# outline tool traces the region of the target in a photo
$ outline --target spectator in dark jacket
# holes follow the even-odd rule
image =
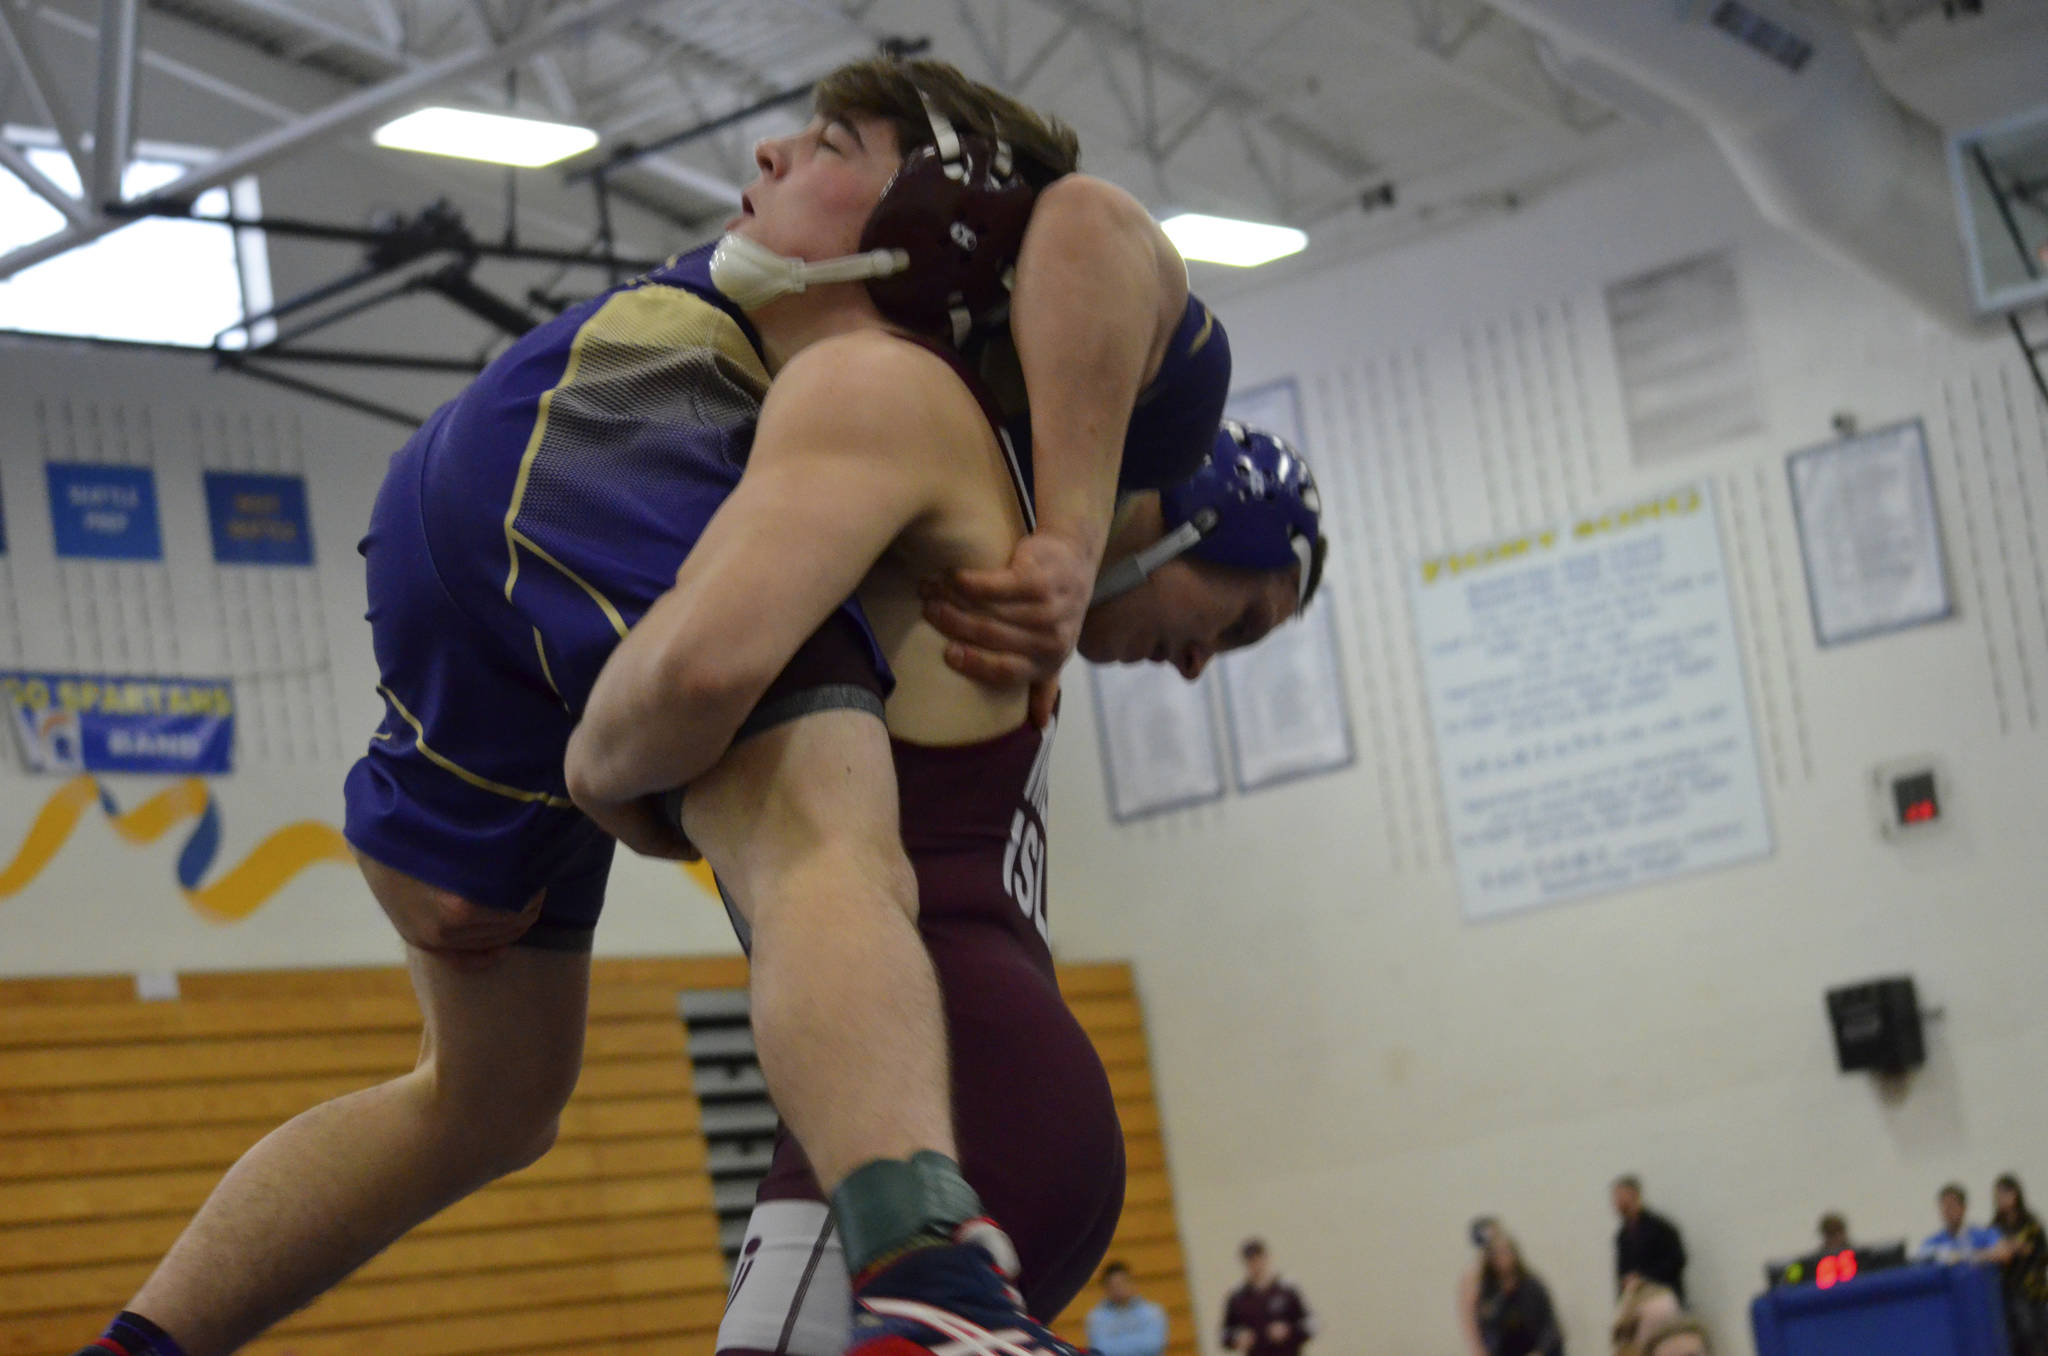
[[[1564,1356],[1564,1343],[1546,1286],[1524,1267],[1518,1247],[1505,1231],[1496,1230],[1488,1244],[1478,1303],[1477,1324],[1489,1356]]]
[[[1615,1237],[1616,1288],[1619,1295],[1633,1275],[1669,1287],[1683,1305],[1685,1294],[1682,1277],[1687,1258],[1679,1231],[1670,1221],[1644,1207],[1640,1180],[1631,1174],[1616,1179],[1611,1188],[1613,1205],[1622,1222]]]
[[[1987,1256],[2001,1265],[2009,1335],[2014,1356],[2048,1356],[2048,1243],[2041,1223],[2030,1210],[2016,1175],[2004,1174],[1994,1182],[1994,1225],[2002,1238]]]
[[[1284,1282],[1273,1270],[1264,1243],[1252,1238],[1243,1244],[1241,1254],[1247,1273],[1246,1283],[1233,1292],[1227,1301],[1222,1330],[1224,1349],[1247,1356],[1297,1356],[1314,1334],[1313,1318],[1298,1291]]]

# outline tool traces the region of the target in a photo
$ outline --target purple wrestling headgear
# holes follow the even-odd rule
[[[819,283],[864,280],[882,316],[908,329],[961,345],[975,331],[1006,319],[1015,263],[1038,191],[1019,168],[1007,142],[959,134],[926,93],[919,90],[935,144],[912,151],[891,178],[864,227],[858,254],[819,262],[785,258],[746,238],[728,233],[720,242],[709,264],[714,285],[745,310]]]
[[[1222,422],[1207,463],[1186,480],[1160,491],[1165,534],[1157,543],[1105,570],[1090,602],[1100,603],[1137,587],[1156,569],[1183,554],[1228,566],[1261,572],[1299,566],[1299,609],[1305,609],[1320,580],[1327,544],[1320,532],[1320,496],[1308,465],[1288,443],[1273,434],[1227,419]]]

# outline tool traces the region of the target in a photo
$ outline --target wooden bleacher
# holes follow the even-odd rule
[[[48,1356],[86,1341],[133,1292],[225,1170],[250,1144],[305,1107],[412,1067],[420,1020],[401,969],[186,974],[176,1002],[140,1002],[128,977],[0,981],[0,1356]],[[585,1069],[556,1146],[543,1160],[448,1210],[381,1255],[346,1284],[250,1348],[261,1356],[450,1356],[552,1352],[645,1356],[711,1352],[726,1282],[677,992],[744,985],[744,965],[734,957],[696,960],[600,960],[595,965]],[[1137,1003],[1127,965],[1063,966],[1062,987],[1104,1057],[1125,1125],[1131,1180],[1113,1252],[1131,1265],[1145,1293],[1168,1309],[1176,1356],[1193,1356],[1192,1318]],[[1076,1338],[1091,1292],[1059,1324]]]
[[[1094,1044],[1106,1068],[1124,1132],[1128,1175],[1124,1208],[1108,1256],[1130,1265],[1140,1293],[1165,1309],[1170,1327],[1166,1356],[1196,1356],[1196,1327],[1153,1088],[1143,1017],[1128,963],[1097,963],[1059,967],[1062,992]],[[1053,1323],[1060,1335],[1078,1346],[1083,1341],[1085,1314],[1102,1296],[1093,1286]]]

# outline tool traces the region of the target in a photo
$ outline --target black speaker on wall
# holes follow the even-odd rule
[[[1897,976],[1836,988],[1826,992],[1826,1002],[1833,1030],[1839,1069],[1843,1072],[1868,1071],[1897,1074],[1918,1067],[1926,1061],[1922,1025],[1914,982],[1910,976]]]

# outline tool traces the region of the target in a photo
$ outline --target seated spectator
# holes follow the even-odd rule
[[[2043,1227],[2028,1207],[2020,1183],[2013,1174],[2001,1175],[1994,1184],[1994,1224],[2002,1236],[1988,1256],[2001,1264],[2008,1325],[2014,1356],[2048,1356],[2048,1242],[2044,1242]]]
[[[1704,1325],[1695,1318],[1679,1318],[1652,1329],[1645,1337],[1640,1356],[1712,1356],[1712,1351]]]
[[[1625,1285],[1612,1322],[1613,1356],[1642,1356],[1641,1340],[1647,1334],[1681,1317],[1682,1308],[1674,1292],[1666,1287],[1637,1276]]]
[[[1832,1211],[1821,1216],[1817,1226],[1820,1239],[1820,1251],[1824,1254],[1833,1254],[1852,1250],[1845,1218],[1840,1214]]]
[[[1139,1296],[1129,1267],[1121,1261],[1110,1261],[1100,1276],[1106,1298],[1086,1315],[1087,1345],[1101,1356],[1160,1356],[1168,1339],[1167,1315],[1159,1305]]]
[[[1943,1186],[1937,1196],[1937,1205],[1942,1228],[1926,1238],[1914,1252],[1915,1260],[1940,1264],[1966,1263],[1979,1260],[1997,1246],[2000,1236],[1996,1229],[1969,1225],[1966,1220],[1967,1196],[1963,1186],[1952,1182]]]
[[[1488,1244],[1477,1309],[1477,1324],[1489,1356],[1564,1356],[1563,1340],[1548,1291],[1539,1278],[1526,1270],[1514,1240],[1503,1230],[1496,1230]]]

